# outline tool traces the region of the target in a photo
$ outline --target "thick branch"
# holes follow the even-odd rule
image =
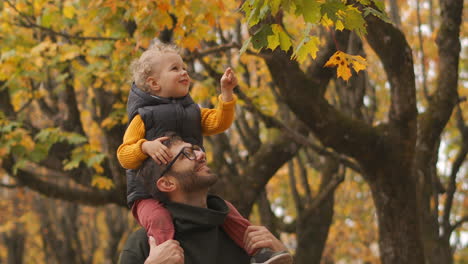
[[[413,66],[412,51],[403,34],[398,28],[381,20],[373,15],[368,15],[366,19],[368,26],[368,31],[367,40],[382,62],[391,88],[391,105],[389,113],[389,120],[399,128],[399,132],[401,136],[410,141],[415,137],[416,129],[416,118],[417,114],[415,88],[415,78]]]
[[[280,135],[268,142],[263,144],[256,153],[256,154],[250,157],[248,165],[242,170],[244,171],[243,178],[243,184],[246,186],[252,186],[252,188],[246,189],[241,197],[237,198],[245,201],[249,201],[249,205],[244,202],[242,205],[246,208],[237,208],[244,214],[248,215],[254,202],[264,187],[277,171],[280,168],[296,154],[299,148],[299,146],[288,139],[283,135]]]
[[[374,161],[374,151],[382,141],[379,138],[377,131],[362,121],[353,119],[338,111],[328,103],[322,95],[323,91],[321,87],[322,82],[318,84],[303,72],[296,61],[292,61],[287,53],[278,49],[272,52],[264,51],[262,55],[270,71],[271,75],[283,98],[295,115],[308,126],[325,146],[331,147],[337,151],[353,158],[361,162],[365,160]],[[327,71],[322,68],[316,68],[318,74],[323,71]]]
[[[427,110],[420,118],[420,144],[424,146],[427,150],[431,151],[436,143],[451,116],[453,109],[458,102],[458,78],[459,68],[458,70],[460,52],[461,48],[459,39],[461,19],[463,6],[463,0],[442,0],[440,4],[441,12],[441,24],[439,32],[437,36],[437,42],[439,54],[439,68],[437,86],[435,91],[431,98],[432,99]]]
[[[361,173],[360,166],[352,161],[338,154],[328,150],[315,144],[308,139],[303,135],[292,129],[288,126],[279,120],[271,116],[269,116],[260,111],[246,95],[241,91],[236,92],[241,100],[242,99],[245,103],[245,107],[250,111],[260,117],[267,127],[275,127],[279,129],[289,138],[293,140],[297,143],[308,147],[312,149],[321,155],[325,155],[335,159],[342,163],[344,165],[350,168],[359,173]]]
[[[45,195],[51,198],[55,198],[67,201],[77,202],[94,206],[103,205],[111,203],[118,204],[122,206],[126,206],[126,201],[124,195],[119,195],[113,190],[107,191],[84,188],[76,188],[64,186],[45,181],[26,171],[19,170],[15,177],[20,184]]]

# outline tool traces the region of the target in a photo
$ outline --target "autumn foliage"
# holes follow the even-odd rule
[[[180,46],[192,78],[191,96],[202,106],[213,107],[218,94],[217,84],[224,69],[229,66],[236,70],[239,80],[236,120],[227,133],[205,138],[208,162],[221,179],[213,190],[232,202],[255,223],[265,225],[282,239],[295,255],[297,263],[466,263],[467,206],[466,161],[468,150],[468,131],[466,121],[466,46],[466,21],[463,17],[463,0],[424,1],[376,0],[248,0],[244,1],[200,0],[141,0],[129,1],[107,0],[5,0],[0,2],[0,198],[0,263],[73,263],[116,263],[123,241],[137,226],[127,208],[125,198],[126,178],[115,156],[127,123],[126,102],[131,80],[129,64],[154,41],[172,42]]]

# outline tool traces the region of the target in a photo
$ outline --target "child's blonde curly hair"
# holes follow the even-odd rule
[[[146,92],[150,93],[150,88],[146,84],[146,80],[153,72],[157,57],[161,54],[172,52],[179,54],[180,51],[178,47],[172,44],[165,44],[160,42],[156,42],[150,46],[147,50],[143,52],[139,58],[132,61],[130,68],[132,74],[133,80],[138,88]]]

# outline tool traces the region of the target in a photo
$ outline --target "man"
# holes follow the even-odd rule
[[[235,264],[248,263],[250,258],[245,251],[236,244],[224,231],[221,226],[229,210],[236,210],[219,197],[212,195],[208,195],[208,190],[217,180],[217,176],[208,168],[203,150],[199,147],[183,141],[178,136],[171,136],[164,142],[174,158],[167,166],[159,166],[151,159],[146,160],[139,171],[139,179],[144,181],[144,185],[149,187],[149,191],[153,197],[165,203],[173,218],[176,232],[174,240],[167,241],[159,245],[150,237],[149,246],[144,228],[134,232],[129,238],[120,257],[120,264],[144,263],[149,264],[166,264],[192,263],[209,264],[214,263]],[[283,244],[270,233],[266,228],[259,226],[250,226],[244,234],[244,243],[249,251],[261,248],[268,248],[274,251],[276,256],[267,262],[261,261],[261,254],[256,254],[260,259],[255,259],[250,263],[292,263],[292,258]]]

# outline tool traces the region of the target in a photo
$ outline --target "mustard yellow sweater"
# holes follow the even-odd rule
[[[117,157],[122,167],[129,169],[137,169],[148,156],[142,151],[141,146],[146,141],[145,136],[146,129],[144,123],[139,115],[136,115],[130,123],[124,135],[123,142],[119,147],[117,151]],[[235,110],[234,108],[237,100],[236,95],[230,102],[223,102],[221,95],[218,98],[219,102],[216,109],[201,108],[202,135],[207,136],[217,134],[223,132],[229,128],[233,122]]]

